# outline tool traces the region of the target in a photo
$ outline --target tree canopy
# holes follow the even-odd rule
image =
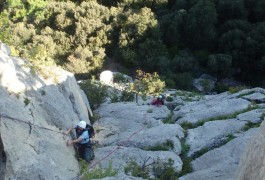
[[[167,85],[183,89],[189,89],[193,78],[204,72],[211,74],[219,80],[228,77],[233,77],[244,82],[249,85],[259,85],[265,76],[265,0],[144,0],[80,0],[76,1],[66,0],[2,0],[0,8],[0,40],[9,44],[13,48],[15,54],[31,60],[32,64],[55,64],[77,74],[95,75],[100,70],[110,61],[115,61],[131,70],[141,69],[150,73],[157,72],[165,81]]]

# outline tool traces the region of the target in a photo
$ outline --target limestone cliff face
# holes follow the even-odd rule
[[[24,60],[10,56],[10,48],[0,42],[0,119],[0,179],[70,179],[76,176],[79,172],[78,162],[74,156],[74,151],[73,147],[67,147],[62,134],[60,133],[72,124],[82,120],[89,122],[89,116],[92,112],[88,101],[83,92],[78,86],[74,77],[71,73],[62,70],[58,68],[49,69],[48,74],[53,78],[46,79],[32,71]]]
[[[247,145],[246,151],[245,152],[242,156],[240,160],[239,166],[237,172],[236,178],[234,179],[241,180],[264,180],[265,178],[265,126],[264,122],[263,122],[260,127],[259,131],[257,133]]]

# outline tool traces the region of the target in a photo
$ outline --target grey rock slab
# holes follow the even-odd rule
[[[180,124],[184,122],[195,123],[199,121],[206,121],[210,118],[218,117],[228,115],[230,115],[234,113],[242,111],[248,108],[251,104],[249,101],[242,99],[224,99],[222,100],[200,101],[196,103],[192,104],[188,104],[185,106],[181,107],[179,111],[174,111],[174,114],[173,119],[177,119],[177,123]]]
[[[175,163],[173,165],[176,171],[180,171],[182,167],[182,162],[178,155],[177,156],[174,152],[164,151],[145,151],[137,148],[125,147],[121,147],[117,149],[117,146],[109,146],[107,147],[99,148],[95,150],[95,157],[97,157],[93,160],[92,164],[95,163],[94,166],[99,165],[96,163],[100,161],[101,167],[104,169],[108,167],[109,163],[112,163],[112,168],[118,170],[119,173],[124,173],[124,167],[126,167],[131,161],[135,161],[138,165],[143,165],[144,161],[148,159],[147,164],[151,163],[159,158],[164,162],[168,162],[168,159],[172,159]]]
[[[265,112],[265,110],[263,109],[257,109],[247,112],[237,115],[237,117],[236,118],[241,121],[245,121],[253,123],[261,123],[259,122],[263,121],[262,117]]]
[[[122,174],[118,174],[118,175],[113,177],[109,177],[101,178],[101,180],[143,180],[143,178],[137,177],[129,176]]]
[[[167,118],[170,113],[170,110],[165,106],[159,106],[159,107],[151,105],[139,105],[134,102],[121,102],[117,103],[106,103],[104,104],[94,112],[98,113],[102,118],[105,117],[110,117],[127,119],[129,117],[133,118],[134,117],[139,118],[140,115],[142,117],[140,118],[151,117],[155,119],[163,119]]]
[[[8,118],[2,117],[1,120],[1,139],[7,159],[6,162],[6,169],[8,170],[5,174],[5,179],[37,179],[41,177],[49,179],[65,179],[76,176],[79,172],[79,165],[74,156],[74,149],[71,147],[67,148],[64,140],[62,134],[55,133],[60,131],[59,129],[48,125],[42,125],[42,127],[50,129],[56,132],[50,131],[33,126],[30,126],[24,123],[18,121],[14,121]],[[22,115],[27,113],[21,107],[16,109],[16,112],[21,115],[15,118],[26,121],[31,119]],[[7,112],[11,117],[15,116],[11,112]],[[34,120],[34,124],[41,125]]]
[[[247,144],[250,140],[256,133],[258,130],[257,128],[253,128],[243,133],[236,138],[224,145],[219,148],[214,149],[201,156],[193,161],[192,162],[193,172],[179,178],[181,180],[221,180],[234,179],[240,158]]]
[[[55,82],[53,78],[45,78],[38,74],[32,74],[30,68],[27,67],[27,61],[19,58],[12,57],[0,50],[0,111],[1,115],[0,148],[0,154],[5,153],[6,157],[6,161],[2,163],[0,170],[1,174],[0,179],[70,179],[76,176],[80,171],[78,162],[75,156],[75,152],[72,146],[66,147],[66,140],[63,139],[62,130],[66,130],[71,124],[79,122],[81,119],[89,122],[89,113],[92,113],[88,101],[83,92],[77,84],[73,74],[55,67],[51,68],[57,81]],[[1,171],[2,167],[6,167],[5,171]]]
[[[96,111],[103,117],[94,123],[94,127],[98,133],[96,133],[95,140],[98,140],[100,146],[106,146],[113,145],[122,144],[126,142],[125,146],[141,148],[143,149],[165,143],[169,141],[173,143],[174,147],[173,151],[179,154],[181,150],[181,145],[178,139],[184,137],[183,129],[179,125],[175,124],[163,124],[161,121],[154,119],[154,115],[158,113],[161,118],[165,118],[169,115],[169,111],[165,106],[158,107],[142,105],[144,106],[140,106],[134,103],[113,103],[111,104],[106,104]]]
[[[161,145],[169,142],[174,144],[174,148],[172,149],[176,154],[180,154],[181,150],[181,144],[179,140],[180,139],[184,137],[183,129],[178,125],[164,124],[166,125],[162,125],[147,129],[144,130],[137,135],[133,136],[128,142],[126,146],[139,148],[144,149],[157,146],[157,145]]]
[[[236,93],[233,93],[228,96],[231,98],[237,98],[235,97],[239,98],[247,96],[251,95],[250,96],[251,98],[252,94],[257,93],[265,94],[265,89],[257,87],[258,88],[245,89],[240,91]]]
[[[265,158],[265,126],[263,121],[259,129],[256,134],[247,145],[242,156],[241,155],[239,166],[236,173],[235,180],[250,179],[261,180],[265,179],[265,164],[264,166]]]
[[[0,51],[1,51],[5,54],[9,56],[10,56],[11,52],[11,51],[10,47],[5,44],[0,42]]]
[[[217,146],[222,143],[226,140],[228,139],[228,135],[236,133],[242,129],[246,123],[247,122],[241,121],[239,121],[235,119],[230,119],[228,120],[219,120],[208,122],[207,122],[202,126],[200,126],[194,129],[189,129],[188,131],[188,135],[186,139],[186,143],[191,146],[190,147],[188,154],[190,156],[194,155],[195,153],[204,148],[210,148],[210,149]]]
[[[250,95],[243,96],[243,98],[251,101],[255,101],[259,103],[264,103],[265,101],[265,94],[260,92],[255,92],[252,94],[248,94]]]

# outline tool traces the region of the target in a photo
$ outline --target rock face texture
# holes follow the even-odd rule
[[[264,179],[263,165],[264,159],[264,127],[257,128],[264,119],[265,114],[264,101],[265,90],[261,88],[245,89],[233,94],[228,92],[220,94],[204,96],[200,100],[189,102],[185,102],[181,105],[175,108],[173,117],[176,121],[176,123],[186,127],[186,135],[185,142],[189,147],[187,154],[191,159],[192,172],[181,177],[180,180],[206,180],[215,179],[219,180],[236,179],[240,180],[244,179],[248,180],[253,179]],[[239,167],[238,174],[236,175],[240,158],[241,160]],[[242,155],[247,147],[246,155]],[[253,140],[249,143],[253,137]],[[258,131],[259,133],[255,136]]]
[[[89,114],[91,114],[89,103],[83,92],[79,88],[73,75],[58,68],[54,68],[48,71],[50,77],[54,77],[48,79],[35,73],[29,67],[27,62],[21,59],[10,56],[10,48],[2,43],[0,46],[0,133],[0,151],[1,155],[0,162],[0,179],[70,179],[79,174],[79,165],[74,155],[74,147],[66,147],[66,140],[63,139],[62,131],[69,127],[71,124],[76,123],[80,120],[86,120],[89,124]]]
[[[257,180],[261,180],[265,179],[265,164],[264,166],[265,158],[265,127],[264,122],[263,122],[258,132],[247,146],[246,150],[245,151],[241,157],[238,170],[235,179],[238,180],[250,180],[254,179]]]
[[[105,103],[95,112],[99,114],[100,118],[94,125],[97,130],[96,139],[100,142],[99,147],[96,151],[96,158],[94,162],[100,161],[103,157],[102,168],[107,167],[111,161],[114,168],[119,170],[119,176],[124,176],[124,169],[132,159],[140,165],[148,158],[154,159],[159,158],[165,161],[169,158],[174,159],[174,166],[176,171],[181,172],[185,166],[182,164],[185,160],[181,154],[182,147],[189,147],[186,156],[190,158],[193,171],[179,178],[183,180],[207,180],[216,179],[221,180],[234,179],[236,174],[240,158],[246,147],[249,141],[255,134],[259,128],[255,128],[263,121],[265,112],[263,101],[264,89],[258,88],[253,89],[247,89],[233,94],[228,92],[216,95],[209,95],[198,98],[187,97],[187,95],[174,95],[180,93],[171,91],[170,94],[174,99],[173,101],[180,102],[173,112],[173,120],[176,120],[176,124],[164,124],[164,119],[167,119],[171,113],[166,106],[159,107],[133,103]],[[166,146],[170,142],[173,146],[164,151],[155,150],[149,147],[156,147],[160,145]],[[192,103],[189,99],[193,99]],[[112,155],[108,156],[109,152]],[[107,154],[108,158],[105,158]]]
[[[178,124],[164,124],[161,120],[165,119],[170,115],[170,111],[164,106],[159,107],[147,105],[138,105],[134,102],[122,103],[112,103],[111,104],[105,103],[95,112],[99,114],[100,119],[93,125],[97,132],[95,139],[99,141],[99,148],[97,148],[95,152],[96,156],[95,162],[99,161],[99,160],[113,150],[118,149],[110,157],[101,162],[102,168],[107,167],[110,162],[112,162],[113,168],[118,170],[120,174],[124,174],[124,167],[126,167],[131,160],[135,161],[138,165],[143,165],[144,161],[149,158],[149,163],[151,163],[158,158],[165,162],[169,159],[174,160],[174,167],[176,171],[180,171],[182,166],[182,162],[178,155],[181,153],[181,146],[180,139],[184,137],[183,130]],[[168,147],[168,149],[162,150],[152,150],[150,149],[160,145]]]
[[[265,116],[265,90],[261,88],[254,88],[240,91],[236,93],[225,92],[220,94],[203,96],[189,92],[170,90],[164,92],[170,101],[164,103],[168,106],[151,106],[143,98],[138,104],[134,102],[125,102],[111,103],[107,101],[98,108],[95,112],[99,118],[93,125],[96,132],[95,140],[100,141],[95,150],[95,158],[90,167],[98,167],[107,168],[112,162],[112,168],[117,169],[119,174],[115,177],[107,177],[103,179],[143,179],[139,177],[132,177],[132,173],[126,174],[124,168],[132,161],[136,162],[140,167],[154,162],[158,159],[164,162],[172,159],[174,170],[183,175],[178,179],[185,180],[221,180],[236,179],[240,180],[265,179],[264,166],[265,158],[265,126],[263,121]],[[62,131],[81,120],[89,122],[89,118],[92,114],[88,100],[77,84],[73,75],[58,68],[42,69],[42,75],[34,74],[27,61],[11,56],[9,47],[0,43],[0,179],[6,180],[13,179],[54,179],[59,180],[72,179],[80,173],[79,164],[75,156],[75,151],[73,147],[66,147],[66,141],[63,137]],[[187,165],[188,161],[193,170],[185,174]],[[155,178],[155,172],[149,174],[151,178]]]
[[[214,149],[201,156],[193,161],[192,162],[193,172],[180,178],[180,180],[233,180],[237,169],[239,160],[244,150],[246,145],[250,139],[256,133],[257,129],[252,129],[248,131],[237,135],[238,137],[232,140],[226,144],[219,148]]]

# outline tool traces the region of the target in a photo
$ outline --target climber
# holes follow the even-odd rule
[[[159,106],[164,105],[164,101],[162,95],[159,95],[158,97],[152,100],[151,105],[154,105]]]
[[[86,128],[87,125],[85,121],[81,121],[77,124],[79,125],[72,125],[65,133],[64,131],[64,135],[68,135],[71,131],[73,129],[75,129],[77,138],[73,140],[68,140],[67,142],[67,146],[74,144],[75,144],[75,146],[78,150],[79,157],[87,162],[90,162],[93,158],[94,160],[94,153],[92,147],[92,141],[89,136],[88,130]]]

